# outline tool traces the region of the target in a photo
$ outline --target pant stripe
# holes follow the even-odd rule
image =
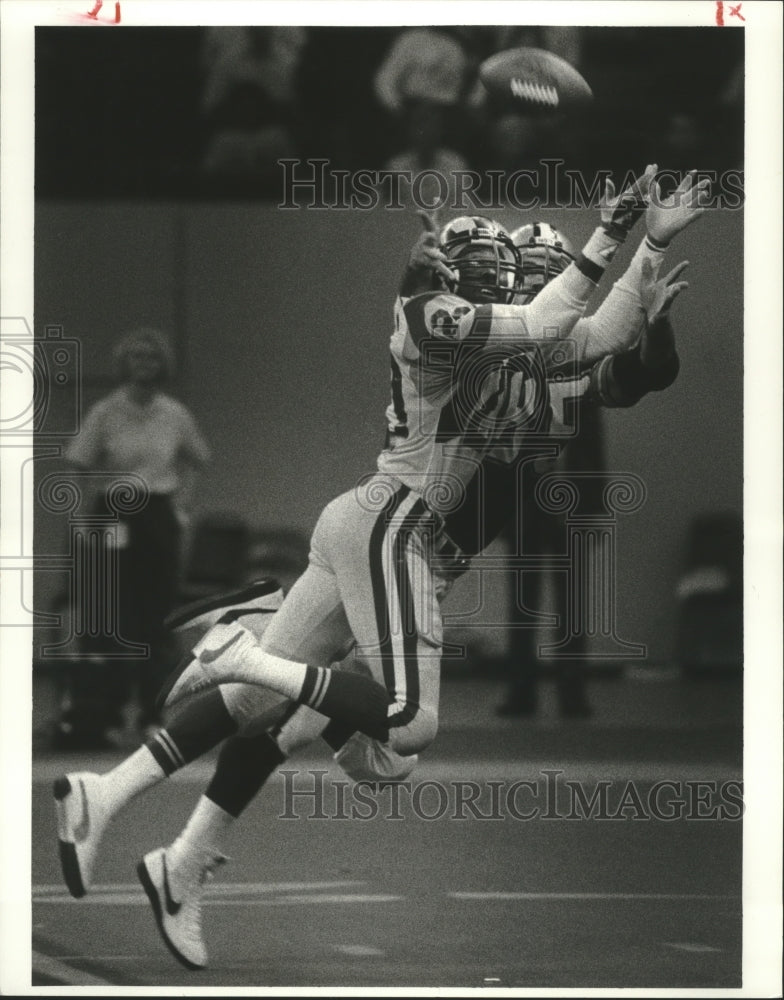
[[[400,611],[402,631],[405,686],[405,707],[390,718],[390,727],[397,727],[406,725],[413,719],[419,707],[419,695],[418,633],[411,579],[408,568],[407,553],[411,538],[410,529],[402,527],[395,538],[394,547],[394,567]],[[424,504],[418,514],[424,512]]]
[[[414,596],[407,564],[407,549],[415,529],[426,510],[424,502],[415,495],[409,497],[406,489],[406,501],[402,498],[389,509],[381,514],[374,527],[371,539],[371,572],[384,680],[387,689],[395,695],[395,704],[390,707],[390,727],[406,726],[413,718],[419,707],[419,668],[417,652],[418,636],[414,611]]]
[[[404,613],[395,566],[398,550],[396,546],[399,538],[406,539],[424,509],[422,502],[415,494],[408,497],[400,506],[388,526],[384,539],[383,556],[384,595],[391,654],[389,669],[392,680],[387,689],[394,693],[395,701],[390,707],[390,716],[394,716],[405,708],[407,697],[406,651],[404,641]]]
[[[410,492],[407,487],[401,487],[390,506],[380,512],[372,529],[369,544],[369,563],[377,630],[380,646],[384,684],[391,693],[395,690],[394,652],[392,645],[391,629],[384,571],[384,539],[392,518]]]

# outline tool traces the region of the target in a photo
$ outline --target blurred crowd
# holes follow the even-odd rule
[[[519,169],[547,157],[562,157],[572,168],[621,170],[653,159],[676,168],[725,169],[743,166],[743,33],[696,29],[483,26],[339,27],[268,26],[264,27],[159,28],[131,32],[69,34],[67,46],[60,44],[57,28],[38,34],[36,58],[37,186],[41,196],[138,195],[276,196],[280,188],[280,157],[327,158],[335,169]],[[566,59],[583,73],[595,92],[595,106],[580,115],[524,115],[490,104],[476,76],[480,63],[493,53],[521,45],[544,48]]]

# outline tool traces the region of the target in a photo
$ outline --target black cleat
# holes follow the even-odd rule
[[[173,631],[178,631],[194,627],[209,628],[219,622],[228,623],[247,616],[273,613],[279,609],[283,599],[282,591],[279,583],[275,579],[265,578],[231,592],[211,596],[194,602],[172,612],[165,620],[165,627]]]

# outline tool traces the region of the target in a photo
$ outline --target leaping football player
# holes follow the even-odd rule
[[[554,370],[564,353],[558,343],[571,335],[601,275],[644,208],[653,167],[631,189],[602,209],[602,222],[575,261],[526,305],[513,304],[520,256],[505,231],[460,219],[445,234],[444,251],[458,277],[453,288],[396,299],[391,351],[396,376],[389,413],[395,423],[388,445],[379,455],[377,471],[325,507],[312,536],[309,567],[292,588],[259,644],[239,621],[217,624],[195,647],[192,660],[173,679],[165,697],[168,705],[221,682],[240,681],[263,685],[348,727],[389,744],[403,756],[416,753],[428,746],[436,734],[441,621],[427,552],[439,527],[439,497],[459,495],[475,467],[476,453],[487,450],[499,407],[507,407],[494,386],[509,355],[528,350],[545,373]],[[340,658],[354,640],[373,671],[373,679],[332,670],[325,665]],[[589,366],[608,352],[607,332],[577,338],[574,349],[582,365]],[[621,337],[609,347],[618,353],[631,345]],[[472,439],[465,450],[460,446],[463,436]]]
[[[417,758],[399,755],[386,740],[352,732],[350,725],[328,724],[324,715],[291,703],[281,715],[279,699],[255,684],[227,684],[190,699],[158,735],[107,775],[71,774],[56,782],[60,846],[66,880],[73,895],[81,895],[89,888],[99,842],[109,820],[135,796],[239,730],[244,734],[227,740],[221,752],[216,773],[181,836],[170,847],[149,853],[138,869],[156,913],[159,929],[174,955],[189,968],[201,968],[207,961],[200,923],[200,902],[205,876],[221,861],[220,844],[233,822],[286,755],[322,734],[349,776],[356,780],[400,780],[409,774]],[[217,601],[216,606],[184,615],[179,624],[207,624],[223,617],[217,629],[244,615],[255,636],[263,638],[276,619],[283,595],[270,582]],[[635,315],[634,330],[638,332],[640,315],[649,317],[648,335],[685,284],[673,282],[673,274],[657,283],[653,263],[644,263],[638,301],[643,313]],[[452,280],[455,257],[441,251],[425,260],[422,250],[430,241],[419,242],[403,283],[411,282],[414,272],[439,273]],[[449,580],[468,565],[466,557],[452,544],[440,548],[439,566],[447,565],[444,580]],[[648,390],[639,381],[633,387],[615,386],[626,406]],[[83,808],[91,814],[90,836],[80,842],[75,833]],[[174,915],[164,906],[164,882],[184,905]],[[702,212],[696,207],[670,229],[669,239]],[[450,513],[446,513],[438,537],[450,540]],[[343,626],[344,647],[329,646],[343,654],[354,641]],[[502,527],[485,524],[483,532],[488,539]],[[486,287],[489,277],[468,269]],[[396,421],[399,415],[393,402],[389,416]],[[591,338],[589,333],[582,340],[587,354]],[[477,229],[492,231],[483,221]],[[269,729],[270,711],[277,717]],[[604,385],[614,385],[608,375]]]
[[[668,240],[704,210],[698,204],[703,183],[694,185],[690,174],[671,205],[657,197],[645,202],[656,169],[653,165],[629,191],[602,206],[602,222],[575,260],[528,304],[514,304],[520,253],[503,230],[463,218],[448,226],[442,245],[457,279],[452,288],[397,299],[391,347],[394,380],[389,446],[380,453],[377,470],[327,506],[313,532],[309,567],[292,588],[259,644],[239,621],[215,625],[194,649],[193,658],[173,680],[166,693],[169,706],[190,694],[231,680],[263,685],[340,723],[390,745],[404,757],[419,752],[431,743],[436,733],[441,623],[428,552],[440,530],[441,506],[450,509],[492,444],[493,428],[509,414],[510,398],[499,386],[510,357],[524,352],[545,376],[564,364],[566,337],[579,364],[587,368],[609,352],[619,353],[631,346],[635,337],[604,322],[613,307],[605,301],[588,329],[574,330],[599,279],[638,217],[646,212],[648,235],[633,263],[646,257],[659,263]],[[354,640],[371,667],[374,680],[321,666],[340,658]]]

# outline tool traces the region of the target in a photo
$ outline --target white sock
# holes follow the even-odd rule
[[[112,770],[102,775],[102,788],[109,811],[112,815],[121,809],[140,793],[161,781],[166,775],[147,747],[143,745]]]
[[[308,668],[306,664],[278,657],[259,648],[252,651],[252,657],[249,661],[255,668],[266,686],[279,693],[291,699],[298,699],[302,691]]]
[[[232,675],[232,680],[263,685],[291,699],[299,699],[308,669],[307,664],[279,657],[262,649],[248,632],[250,640],[235,654],[238,664]],[[193,651],[199,656],[199,645]]]
[[[193,648],[194,655],[201,659],[209,674],[209,664],[215,655],[212,651],[236,643],[229,651],[231,662],[230,680],[234,682],[260,684],[296,701],[301,694],[308,670],[307,664],[277,656],[262,649],[251,632],[240,625],[219,623],[207,632]]]
[[[222,846],[236,819],[206,796],[202,795],[182,832],[167,850],[173,868],[188,856],[201,858],[207,854],[222,853]]]

